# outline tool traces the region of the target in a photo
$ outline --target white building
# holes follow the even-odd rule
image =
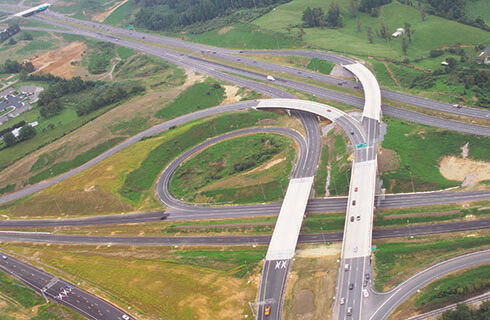
[[[400,36],[404,34],[405,33],[405,29],[403,28],[400,28],[396,29],[396,32],[392,34],[392,37],[396,37],[395,38]]]

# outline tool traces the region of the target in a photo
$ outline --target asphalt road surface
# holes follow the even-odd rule
[[[187,245],[257,245],[268,245],[270,241],[271,236],[260,236],[256,235],[246,236],[213,236],[191,237],[149,237],[93,236],[54,234],[43,232],[0,231],[0,241],[13,242],[56,243],[64,244],[115,245],[176,246]],[[384,229],[374,229],[373,234],[373,239],[406,237],[411,236],[457,232],[486,229],[490,228],[490,219],[446,223],[404,227]],[[326,233],[308,234],[301,234],[298,241],[300,243],[312,243],[333,242],[342,241],[343,233],[341,232]]]

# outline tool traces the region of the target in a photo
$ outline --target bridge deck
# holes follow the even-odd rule
[[[266,260],[275,260],[288,259],[292,258],[294,254],[308,199],[313,181],[313,177],[299,178],[290,180],[290,181],[273,233],[266,257]]]

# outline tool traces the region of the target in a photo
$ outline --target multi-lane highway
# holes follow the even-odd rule
[[[45,20],[45,22],[68,28],[72,32],[134,48],[161,58],[179,66],[190,67],[220,79],[253,89],[274,97],[293,98],[291,94],[279,89],[231,75],[234,74],[264,81],[264,75],[204,59],[196,55],[206,56],[242,64],[305,77],[330,83],[338,80],[334,78],[301,71],[291,68],[282,67],[245,58],[241,59],[236,57],[237,51],[220,49],[194,44],[169,38],[151,35],[144,35],[118,28],[105,26],[89,22],[80,21],[50,13],[59,21]],[[353,295],[347,295],[347,305],[355,305],[354,316],[360,318],[362,305],[360,299],[361,293],[359,284],[367,267],[368,262],[364,246],[358,251],[364,254],[350,254],[358,247],[347,238],[351,225],[347,222],[344,237],[343,263],[349,262],[349,271],[343,265],[341,275],[341,292],[354,282]],[[311,114],[295,113],[302,121],[306,134],[306,155],[303,162],[297,162],[292,178],[314,175],[320,151],[319,126]],[[488,127],[447,120],[401,109],[383,105],[383,113],[407,120],[432,125],[437,127],[490,136],[490,131]],[[373,118],[373,113],[366,115],[370,108],[364,107],[364,126],[367,130],[367,136],[363,136],[363,132],[352,133],[354,142],[369,144],[367,148],[355,149],[355,161],[361,163],[375,161],[377,141],[377,116]],[[275,84],[359,107],[363,107],[363,100],[349,95],[283,78],[277,77]],[[466,108],[458,110],[448,104],[432,103],[428,100],[392,92],[385,92],[391,99],[405,102],[410,101],[419,106],[423,105],[435,110],[458,114],[465,112],[479,118],[486,119],[488,115],[477,109]],[[281,284],[272,291],[283,291],[286,277],[289,266],[288,262],[271,260],[264,270],[282,270],[264,274],[265,278],[278,275],[278,280],[272,283]],[[90,162],[83,168],[77,168],[79,172],[145,136],[148,132],[144,132]],[[48,182],[9,196],[0,198],[0,202],[14,199],[39,190],[54,182]],[[372,212],[369,216],[363,215],[362,223],[354,226],[367,226],[367,230],[359,230],[350,232],[367,235],[370,243],[371,235],[370,223],[365,225],[365,221],[372,221]],[[192,52],[190,54],[168,49],[156,48],[149,44],[134,41],[134,39],[149,41],[168,46],[172,46]],[[324,53],[323,57],[344,64],[353,64],[351,59]],[[354,191],[351,190],[347,207],[348,215],[356,210],[355,205],[356,199],[350,199]],[[360,76],[368,101],[371,93],[370,89],[374,82],[366,83]],[[275,319],[280,316],[280,301],[276,301],[275,310],[270,310]],[[177,203],[176,208],[182,213],[178,215],[182,220],[189,211],[188,206],[179,208]],[[163,130],[171,126],[166,123],[147,131]],[[102,33],[76,27],[77,24],[104,31]],[[374,199],[374,184],[366,187],[371,195],[371,203]],[[358,85],[344,80],[340,85],[354,88]],[[298,55],[322,55],[322,53],[312,53],[297,51]],[[234,104],[237,110],[254,104]],[[267,206],[262,206],[260,212],[268,210]],[[39,240],[48,235],[37,234]],[[201,218],[204,212],[213,212],[207,209],[200,212]],[[58,178],[65,178],[77,170]],[[207,219],[216,215],[206,214]],[[215,108],[210,112],[218,112],[219,108]],[[168,193],[169,202],[174,201]],[[360,172],[361,167],[352,172]],[[215,238],[218,242],[224,239]],[[178,121],[184,121],[182,116]],[[119,38],[123,34],[125,38]]]
[[[73,309],[89,319],[120,320],[128,320],[133,318],[120,309],[100,298],[60,278],[10,256],[5,253],[0,253],[0,270],[20,280],[31,288],[36,292],[43,295],[45,298],[64,305]]]

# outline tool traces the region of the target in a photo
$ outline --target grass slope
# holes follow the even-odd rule
[[[257,168],[279,154],[289,154],[293,147],[288,138],[280,135],[266,134],[255,134],[224,141],[212,146],[191,158],[178,168],[170,182],[170,191],[177,198],[182,198],[187,201],[196,201],[196,198],[203,194],[208,194],[217,188],[212,185],[218,185],[223,197],[225,194],[234,193],[233,198],[223,199],[205,199],[211,202],[222,200],[238,203],[247,202],[248,198],[244,198],[240,196],[254,194],[253,199],[257,192],[249,192],[255,187],[263,183],[269,183],[273,181],[280,182],[281,178],[285,180],[285,186],[291,165],[286,165],[280,169],[274,165],[272,170],[260,170],[252,179],[246,179],[247,171]],[[282,162],[292,163],[284,157]],[[264,193],[270,194],[272,190],[264,190]],[[268,171],[260,175],[260,171]],[[225,190],[222,185],[226,185]],[[205,193],[201,190],[205,188]],[[270,201],[276,199],[266,199]]]
[[[177,128],[181,134],[170,139],[159,145],[151,151],[138,168],[130,172],[127,176],[124,183],[119,192],[123,196],[135,203],[141,201],[143,194],[147,194],[158,175],[174,157],[189,148],[200,143],[209,137],[241,128],[248,127],[255,125],[258,121],[267,117],[268,113],[250,111],[245,113],[236,113],[220,116],[203,122],[197,121],[191,126],[187,126],[184,132]]]
[[[461,182],[444,179],[439,170],[439,161],[443,156],[452,155],[456,156],[461,154],[461,148],[468,142],[470,151],[469,157],[475,160],[488,161],[490,157],[488,151],[490,147],[490,139],[478,136],[447,131],[438,130],[428,127],[385,117],[385,123],[389,126],[382,147],[396,151],[400,165],[397,169],[383,172],[381,176],[385,187],[391,192],[412,191],[412,177],[415,191],[424,191],[458,186]]]

